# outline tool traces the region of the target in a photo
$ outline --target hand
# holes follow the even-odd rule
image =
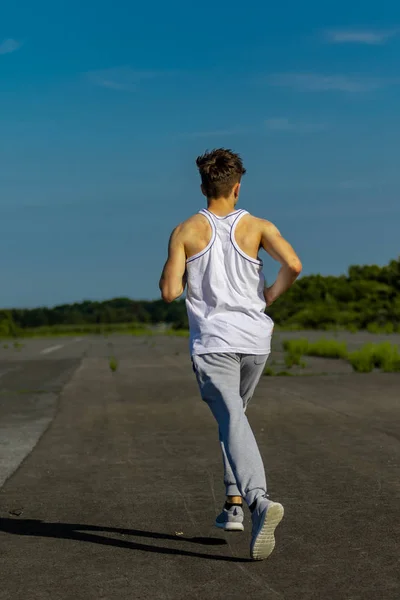
[[[271,306],[273,302],[274,302],[276,298],[274,296],[273,290],[273,286],[269,287],[264,288],[264,296],[267,307]]]

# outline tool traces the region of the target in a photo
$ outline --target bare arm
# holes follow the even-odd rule
[[[180,224],[172,233],[169,241],[168,254],[168,258],[166,262],[160,279],[159,286],[163,300],[169,303],[178,298],[183,293],[186,283],[186,257],[185,250],[182,238],[182,232]]]
[[[264,294],[267,306],[271,305],[274,301],[292,286],[302,270],[302,265],[299,258],[290,244],[281,235],[278,229],[271,223],[267,221],[262,221],[262,230],[261,245],[272,258],[281,264],[281,268],[274,284],[264,290]]]

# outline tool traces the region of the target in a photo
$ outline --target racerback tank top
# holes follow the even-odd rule
[[[270,354],[271,338],[274,325],[272,319],[264,313],[266,305],[263,293],[265,281],[262,271],[263,262],[246,255],[238,245],[235,239],[235,230],[241,218],[249,212],[242,210],[237,210],[224,217],[218,217],[204,208],[198,212],[205,216],[209,222],[212,232],[210,241],[205,249],[187,260],[187,288],[186,305],[188,314],[190,333],[190,347],[191,355],[197,354],[229,352],[248,354]]]

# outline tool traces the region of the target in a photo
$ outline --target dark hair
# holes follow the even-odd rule
[[[234,186],[241,181],[242,176],[247,172],[243,165],[242,160],[240,156],[228,149],[220,148],[206,153],[196,159],[196,163],[199,170],[204,191],[208,198],[228,197],[231,193]]]

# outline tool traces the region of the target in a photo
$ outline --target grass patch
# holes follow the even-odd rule
[[[395,332],[395,327],[393,323],[392,322],[388,322],[382,325],[378,323],[374,322],[367,324],[367,330],[369,333],[376,334],[391,334]]]
[[[116,358],[114,357],[110,357],[109,361],[109,365],[110,369],[112,372],[116,372],[118,368],[118,362]]]
[[[400,372],[400,355],[398,347],[389,343],[390,342],[385,342],[378,345],[375,353],[375,357],[379,362],[379,366],[383,372]]]
[[[311,344],[305,338],[297,340],[286,340],[283,345],[287,353],[285,357],[285,364],[289,368],[295,364],[302,365],[300,359],[302,355],[312,356],[335,359],[345,359],[349,361],[354,371],[362,373],[367,373],[372,371],[376,368],[380,369],[385,372],[400,372],[400,355],[398,347],[388,342],[384,342],[379,344],[367,343],[358,350],[349,354],[347,348],[346,343],[335,340],[321,339]]]
[[[301,362],[301,356],[300,354],[290,353],[286,353],[284,359],[286,368],[291,368],[296,365],[296,366],[300,366]]]
[[[117,332],[120,333],[127,333],[135,337],[148,336],[152,336],[156,333],[160,333],[149,329],[143,328],[135,328],[125,331]]]
[[[307,354],[309,346],[309,341],[305,338],[301,338],[293,340],[284,340],[283,345],[284,350],[291,354],[297,355],[295,354],[303,355]]]
[[[354,371],[361,373],[365,373],[373,371],[375,368],[380,369],[384,372],[400,372],[400,355],[398,347],[388,342],[382,342],[384,343],[377,344],[369,343],[360,348],[360,350],[354,352],[349,355],[349,361],[352,366]]]
[[[309,356],[313,356],[329,358],[335,358],[346,359],[348,355],[347,347],[345,342],[341,342],[333,340],[322,339],[310,344],[307,353]]]
[[[345,330],[353,334],[354,334],[361,330],[355,325],[350,323],[346,325]]]
[[[153,330],[135,322],[128,323],[106,324],[63,325],[59,325],[26,329],[20,331],[19,336],[28,338],[47,337],[95,335],[103,335],[105,338],[114,333],[132,335],[153,335]]]
[[[351,365],[354,371],[361,373],[366,373],[371,372],[375,368],[374,359],[373,348],[371,349],[364,347],[357,351],[351,353],[348,358]]]
[[[170,329],[165,332],[165,335],[175,337],[183,337],[188,338],[190,334],[189,331],[190,330],[178,329]]]
[[[284,359],[286,368],[291,368],[296,365],[296,366],[300,366],[302,361],[301,360],[302,356],[307,353],[309,345],[308,340],[304,338],[301,338],[296,340],[286,340],[283,342],[283,346],[286,351],[285,357]]]
[[[61,325],[47,326],[32,328],[20,329],[17,334],[19,338],[46,338],[93,335],[101,335],[105,338],[112,334],[120,334],[136,336],[144,336],[165,335],[175,337],[189,337],[189,331],[181,329],[158,329],[155,327],[133,322],[128,323],[106,324]],[[11,339],[16,337],[16,335],[2,335],[1,337],[5,339]]]
[[[311,343],[305,338],[301,338],[297,340],[286,340],[282,343],[285,350],[291,358],[292,361],[297,360],[292,364],[296,364],[300,365],[300,357],[304,355],[328,358],[339,358],[346,359],[348,354],[346,344],[347,343],[336,340],[321,339],[315,342]]]
[[[293,374],[286,370],[281,370],[283,371],[276,372],[270,367],[266,367],[263,373],[264,376],[293,376]]]
[[[274,376],[275,374],[274,370],[270,367],[266,367],[263,373],[264,376]]]
[[[348,360],[355,372],[366,373],[379,369],[385,372],[400,372],[400,353],[397,346],[388,342],[384,342],[379,344],[369,343],[362,346],[359,350],[349,353],[347,349],[346,343],[335,340],[321,339],[310,344],[306,338],[302,338],[297,340],[288,340],[284,341],[283,346],[286,352],[285,360],[285,364],[288,369],[297,364],[304,368],[306,364],[300,359],[303,355],[320,357],[334,359],[341,359]]]

